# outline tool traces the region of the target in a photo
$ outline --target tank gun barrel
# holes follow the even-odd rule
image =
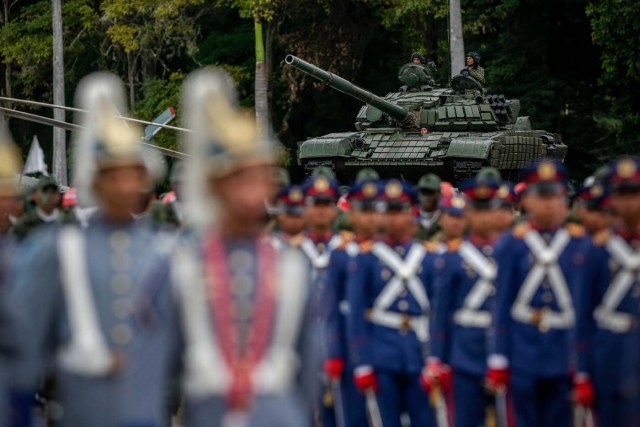
[[[286,63],[311,76],[321,81],[330,87],[349,95],[361,101],[374,107],[396,119],[402,121],[406,119],[409,113],[404,108],[385,100],[378,96],[371,93],[371,92],[357,86],[345,79],[332,73],[317,67],[293,55],[288,55],[284,58]]]

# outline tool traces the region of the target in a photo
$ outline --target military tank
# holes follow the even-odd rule
[[[568,147],[563,143],[560,135],[542,130],[535,130],[529,117],[520,115],[520,101],[513,99],[507,99],[502,95],[486,95],[482,86],[470,76],[455,75],[447,88],[437,87],[433,81],[432,69],[421,64],[408,63],[402,66],[398,76],[403,85],[399,90],[380,97],[334,74],[319,68],[293,55],[287,55],[284,62],[332,87],[365,103],[360,109],[355,119],[355,131],[330,133],[298,143],[298,162],[308,173],[317,166],[331,167],[342,180],[352,180],[360,168],[373,167],[383,176],[393,176],[415,181],[425,173],[435,173],[455,184],[473,175],[482,167],[492,166],[500,170],[503,178],[515,180],[524,166],[532,161],[545,157],[564,160]]]

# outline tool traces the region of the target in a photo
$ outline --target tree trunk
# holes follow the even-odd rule
[[[271,133],[269,117],[268,90],[268,80],[264,49],[262,22],[257,18],[254,25],[255,31],[256,68],[255,71],[255,98],[256,120],[259,134],[267,136]]]
[[[465,67],[465,56],[461,10],[460,0],[449,0],[450,28],[450,44],[451,66],[451,75],[453,76],[458,74]]]
[[[64,66],[63,46],[62,0],[52,0],[53,60],[53,101],[55,105],[65,106]],[[54,128],[53,133],[53,175],[61,185],[67,185],[66,143],[66,137],[65,130],[60,128]],[[54,109],[53,115],[56,120],[65,121],[65,111],[60,109]]]
[[[11,79],[13,70],[12,69],[12,63],[8,60],[4,65],[5,76],[4,87],[5,85],[4,96],[11,98],[13,96],[12,91],[12,86]],[[7,25],[10,19],[9,16],[10,11],[9,4],[9,0],[3,0],[3,25]],[[7,108],[11,108],[11,104],[7,103],[6,106]],[[7,116],[6,121],[10,120]]]
[[[129,108],[133,108],[135,100],[135,69],[136,65],[137,57],[132,54],[131,52],[127,52],[126,57],[127,55],[127,77],[129,89]]]

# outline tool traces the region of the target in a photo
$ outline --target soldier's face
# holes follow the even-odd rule
[[[514,210],[510,208],[499,208],[496,213],[496,217],[495,228],[498,235],[505,231],[509,229],[513,223],[515,214]]]
[[[466,60],[467,65],[469,66],[473,66],[475,61],[474,60],[472,57],[467,57]]]
[[[421,63],[420,58],[415,57],[415,58],[412,59],[412,62],[416,64],[420,64]]]
[[[300,216],[291,215],[284,213],[279,213],[277,217],[278,224],[280,225],[280,229],[285,233],[289,235],[296,235],[300,233],[304,230],[305,220],[303,216],[299,215]]]
[[[102,203],[106,210],[122,216],[134,212],[139,208],[140,202],[140,194],[148,190],[151,184],[150,178],[145,168],[139,165],[131,165],[106,169],[99,172],[96,177],[94,185],[96,191]]]
[[[545,195],[540,195],[535,193],[527,192],[522,199],[523,206],[533,221],[545,227],[551,227],[556,226],[562,223],[566,217],[568,212],[566,198],[563,194]]]
[[[449,239],[462,237],[464,233],[467,226],[467,220],[465,216],[451,215],[443,211],[439,219],[440,226],[442,227],[443,233],[446,239]]]
[[[420,190],[420,194],[419,196],[421,204],[422,209],[428,212],[432,212],[436,210],[440,195],[440,193],[436,191],[428,190]]]
[[[59,206],[61,200],[61,196],[57,188],[57,187],[52,186],[50,187],[46,187],[37,191],[34,196],[37,206],[44,210],[52,210]]]
[[[615,214],[627,225],[637,224],[640,220],[640,192],[634,191],[626,191],[622,192],[616,192],[611,197],[611,207]]]
[[[266,215],[265,200],[272,200],[274,188],[272,184],[272,167],[268,165],[258,165],[244,168],[222,178],[212,179],[210,183],[212,191],[217,194],[221,201],[221,205],[226,212],[228,217],[238,221],[243,221],[252,224],[262,222]]]
[[[331,202],[324,202],[320,203],[313,203],[307,206],[305,210],[305,217],[306,223],[310,228],[323,227],[321,228],[331,227],[337,216],[337,209],[335,204]]]
[[[414,219],[413,211],[405,209],[406,210],[393,210],[385,212],[384,217],[384,225],[386,230],[386,234],[392,238],[398,240],[412,236],[416,229],[416,223]]]
[[[477,209],[469,208],[466,213],[467,219],[472,233],[486,237],[496,232],[497,213],[497,209]]]
[[[591,210],[584,207],[580,207],[575,210],[575,215],[579,218],[580,222],[586,230],[588,234],[592,235],[605,228],[608,226],[609,219],[608,215],[601,211]]]
[[[377,211],[372,209],[370,210],[354,210],[350,211],[350,220],[354,228],[355,233],[365,238],[371,238],[375,236],[380,228],[381,224],[381,214]]]

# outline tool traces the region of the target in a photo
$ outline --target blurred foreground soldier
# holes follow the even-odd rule
[[[448,245],[447,251],[435,265],[436,276],[434,282],[435,299],[431,353],[425,374],[425,381],[430,387],[438,386],[447,391],[453,390],[453,400],[455,425],[459,427],[484,425],[488,409],[493,406],[493,397],[487,393],[485,386],[488,340],[491,323],[493,300],[495,293],[496,264],[493,260],[494,247],[497,236],[495,224],[498,220],[501,201],[498,195],[501,184],[498,178],[480,174],[472,180],[462,185],[461,189],[467,201],[466,214],[470,232],[463,242]],[[450,376],[453,370],[453,382]]]
[[[265,200],[272,198],[272,178],[275,166],[274,149],[271,142],[258,136],[254,120],[234,107],[235,95],[231,78],[222,70],[208,69],[195,72],[185,82],[182,104],[187,126],[194,131],[184,138],[191,157],[185,162],[184,207],[189,223],[193,225],[168,259],[161,256],[145,281],[151,306],[140,315],[151,320],[144,337],[160,344],[159,354],[164,361],[155,373],[167,384],[179,370],[183,391],[183,414],[185,426],[220,426],[303,427],[310,424],[311,417],[300,380],[312,372],[305,364],[309,360],[302,352],[309,293],[304,257],[296,250],[277,251],[262,234],[265,214]],[[166,332],[172,338],[165,347]],[[147,364],[144,357],[135,363]]]
[[[12,232],[18,241],[22,241],[30,234],[42,225],[54,223],[57,221],[59,214],[59,208],[62,196],[61,197],[60,188],[56,180],[52,177],[42,177],[38,183],[33,196],[34,201],[36,206],[34,211],[27,214],[13,227]]]
[[[54,422],[60,426],[113,426],[127,425],[126,403],[133,399],[141,409],[146,403],[144,390],[127,390],[126,383],[129,351],[134,343],[139,325],[133,315],[138,297],[137,276],[143,268],[150,246],[150,236],[135,225],[131,212],[138,205],[140,192],[151,184],[143,161],[140,140],[142,134],[136,127],[113,116],[127,113],[122,82],[113,74],[101,73],[88,76],[80,83],[76,97],[77,106],[88,111],[80,124],[85,128],[75,140],[76,168],[75,175],[79,198],[100,207],[86,230],[70,224],[27,240],[18,259],[14,303],[29,316],[30,324],[29,338],[34,348],[34,357],[22,360],[20,372],[31,386],[35,387],[39,379],[48,373],[56,377],[57,391],[52,397],[59,406]]]
[[[354,368],[348,356],[348,350],[346,326],[346,317],[350,311],[347,299],[347,286],[351,272],[350,266],[361,251],[369,251],[377,234],[380,224],[380,214],[377,209],[377,203],[381,188],[376,172],[370,169],[360,171],[355,184],[348,196],[349,210],[348,215],[354,231],[353,238],[345,241],[331,253],[327,276],[327,288],[328,314],[325,337],[328,348],[324,366],[325,375],[331,383],[333,396],[335,417],[343,419],[343,423],[336,424],[357,427],[367,427],[364,397],[356,387],[353,376]]]
[[[419,193],[419,224],[420,228],[416,237],[418,240],[432,240],[440,230],[438,221],[440,214],[438,208],[438,204],[441,193],[441,180],[436,174],[428,174],[421,177],[417,185]]]
[[[5,124],[0,122],[0,150],[7,151],[3,155],[3,159],[0,163],[0,236],[6,236],[9,232],[14,223],[16,206],[22,204],[22,199],[16,178],[20,173],[20,164],[19,153],[10,136],[1,127]],[[4,120],[0,115],[0,121]]]
[[[529,217],[498,241],[495,250],[495,259],[498,266],[493,327],[496,342],[491,347],[488,362],[488,383],[498,393],[503,393],[506,388],[512,396],[517,426],[571,426],[571,406],[570,395],[572,384],[570,364],[572,348],[571,341],[576,320],[574,304],[574,292],[584,284],[585,259],[590,247],[582,228],[571,224],[564,226],[567,210],[567,182],[564,167],[559,163],[548,159],[524,168],[524,180],[527,185],[522,201]]]
[[[480,55],[475,52],[469,52],[466,57],[466,67],[461,70],[460,75],[467,76],[471,77],[477,81],[483,86],[485,85],[485,72],[484,68],[480,66]]]
[[[12,245],[8,236],[3,232],[0,238],[0,427],[29,425],[33,396],[30,389],[12,378],[14,371],[15,364],[28,355],[25,340],[27,336],[24,329],[24,323],[19,311],[9,300],[9,280],[11,265]],[[0,215],[3,223],[8,223],[15,199],[19,196],[19,190],[16,178],[22,170],[20,154],[5,126],[4,118],[0,116]]]
[[[584,407],[594,405],[598,426],[637,426],[640,419],[628,419],[628,406],[637,390],[632,390],[630,386],[636,387],[640,376],[638,369],[640,344],[637,329],[639,319],[640,283],[638,275],[640,239],[640,159],[625,157],[611,163],[605,181],[594,183],[589,191],[600,198],[610,190],[610,206],[621,221],[611,229],[601,229],[594,237],[596,248],[588,263],[588,280],[579,292],[578,305],[578,367],[579,371],[576,377],[574,392],[577,403]],[[623,363],[631,353],[637,355],[632,365]]]
[[[426,250],[422,244],[414,240],[415,231],[414,210],[417,204],[417,195],[414,187],[393,179],[385,184],[380,197],[384,206],[384,220],[386,231],[383,239],[376,241],[368,251],[361,250],[352,266],[347,291],[349,313],[347,319],[347,330],[356,386],[367,398],[368,416],[386,427],[399,427],[402,412],[407,413],[413,426],[434,426],[434,419],[428,396],[421,384],[421,371],[426,362],[431,291],[425,287],[425,260]]]

